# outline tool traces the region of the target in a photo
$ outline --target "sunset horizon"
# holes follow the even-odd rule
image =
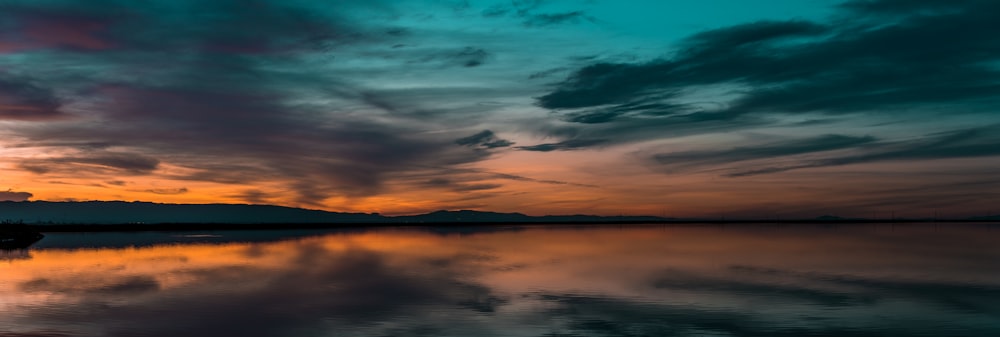
[[[136,4],[107,1],[4,1],[0,17],[0,201],[134,200],[165,203],[252,203],[346,212],[410,214],[462,209],[533,214],[653,215],[679,217],[888,217],[893,213],[913,217],[990,215],[1000,194],[1000,120],[997,116],[1000,51],[991,1],[769,1],[765,6],[730,0],[670,4],[649,0],[624,3],[592,1],[377,1],[334,4],[317,1],[152,1]]]
[[[1000,336],[1000,21],[999,0],[0,0],[0,337],[310,337],[337,336],[535,337],[733,336],[745,337]]]

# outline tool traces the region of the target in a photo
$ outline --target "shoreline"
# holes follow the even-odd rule
[[[622,225],[639,226],[643,225],[670,226],[699,226],[758,225],[788,226],[803,225],[863,225],[888,224],[892,225],[925,224],[963,224],[1000,225],[999,220],[960,219],[939,220],[921,219],[891,219],[875,220],[863,219],[853,220],[849,219],[839,220],[771,220],[681,220],[659,221],[612,221],[566,222],[539,221],[535,222],[375,222],[337,223],[196,223],[162,223],[150,224],[140,223],[118,224],[25,224],[29,229],[42,233],[77,232],[153,232],[176,231],[283,230],[326,229],[374,228],[399,227],[489,227],[512,226],[597,226]]]

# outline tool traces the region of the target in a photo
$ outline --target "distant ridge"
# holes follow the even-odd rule
[[[49,202],[45,201],[17,202],[0,202],[0,220],[33,224],[183,224],[216,223],[220,224],[347,223],[354,224],[377,223],[517,223],[546,222],[616,222],[666,221],[672,219],[652,216],[595,216],[587,215],[531,216],[519,213],[502,213],[466,210],[454,211],[438,211],[420,215],[389,217],[374,213],[345,213],[267,205],[227,204],[164,204],[148,202],[102,201],[72,202]]]
[[[24,202],[9,202],[0,202],[0,220],[18,221],[28,224],[121,224],[154,223],[285,223],[293,222],[306,223],[347,222],[360,223],[381,221],[385,218],[377,214],[355,213],[339,213],[279,206],[234,204],[165,204],[146,202],[100,201],[74,202],[48,202],[44,201]]]
[[[961,219],[907,218],[877,219],[851,218],[829,215],[799,219],[708,219],[647,216],[548,215],[544,216],[532,216],[519,213],[505,213],[469,210],[448,211],[442,210],[419,215],[399,216],[385,216],[375,213],[346,213],[268,205],[230,204],[166,204],[147,202],[102,201],[68,202],[28,201],[21,202],[1,201],[0,206],[0,222],[17,223],[42,226],[51,225],[61,225],[65,228],[87,230],[88,225],[105,225],[102,230],[112,230],[113,225],[122,230],[144,230],[180,228],[190,229],[211,228],[287,228],[286,224],[302,224],[309,228],[343,224],[362,224],[410,225],[433,224],[578,223],[672,223],[676,224],[779,223],[818,223],[822,224],[859,223],[939,222],[989,222],[1000,221],[1000,216],[984,216]],[[157,224],[182,226],[148,226]]]
[[[513,223],[526,222],[610,222],[621,221],[630,222],[653,221],[665,221],[673,219],[653,216],[605,216],[583,215],[559,215],[531,216],[519,213],[503,213],[480,211],[467,210],[451,211],[441,210],[425,214],[409,216],[401,216],[388,218],[395,222],[423,222],[436,223],[469,222]]]

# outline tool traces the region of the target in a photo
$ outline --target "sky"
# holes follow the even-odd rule
[[[470,209],[533,214],[637,214],[690,217],[910,216],[970,216],[994,213],[1000,189],[1000,22],[1000,2],[989,0],[673,0],[341,0],[148,0],[0,0],[0,200],[115,200],[178,203],[250,203],[396,215],[447,209]]]

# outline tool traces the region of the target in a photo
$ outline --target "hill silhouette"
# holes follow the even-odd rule
[[[146,202],[100,201],[74,202],[49,202],[43,201],[7,202],[0,202],[0,220],[14,221],[29,224],[189,224],[209,223],[232,224],[270,224],[293,223],[299,224],[344,223],[357,224],[376,223],[497,223],[564,222],[664,221],[670,218],[646,216],[614,216],[610,217],[585,215],[541,216],[531,216],[519,213],[502,213],[466,210],[454,211],[439,211],[418,215],[389,217],[374,213],[345,213],[267,205],[227,204],[165,204]]]

